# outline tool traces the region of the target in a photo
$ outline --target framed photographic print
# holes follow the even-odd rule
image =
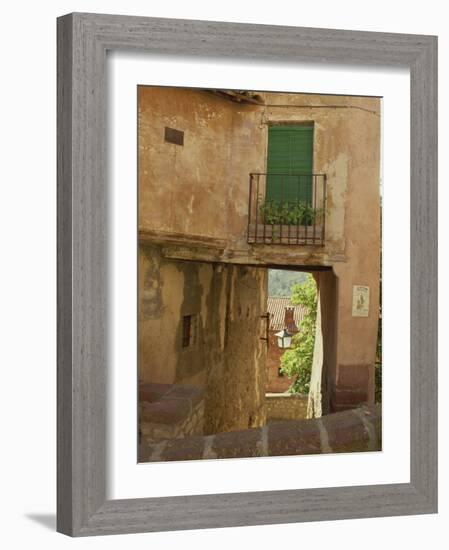
[[[71,14],[58,19],[58,531],[74,536],[293,522],[436,512],[437,502],[436,431],[436,112],[436,37],[87,14]]]

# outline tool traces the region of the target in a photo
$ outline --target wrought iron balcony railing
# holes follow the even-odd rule
[[[326,174],[317,174],[251,173],[249,186],[248,231],[248,244],[313,245],[324,246],[325,228],[326,188]]]

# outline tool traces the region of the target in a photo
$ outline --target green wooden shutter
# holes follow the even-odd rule
[[[301,200],[311,205],[312,199],[313,144],[313,125],[288,125],[284,126],[273,126],[269,127],[268,141],[267,176],[266,200],[278,202]]]

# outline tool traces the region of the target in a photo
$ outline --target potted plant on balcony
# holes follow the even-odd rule
[[[320,217],[323,210],[314,208],[308,203],[300,199],[292,201],[281,201],[267,200],[261,204],[259,210],[262,223],[267,226],[270,226],[271,230],[266,238],[272,242],[286,236],[290,236],[291,232],[291,226],[296,226],[297,230],[301,227],[314,225]],[[287,235],[283,235],[284,230]],[[283,226],[287,226],[286,230]]]

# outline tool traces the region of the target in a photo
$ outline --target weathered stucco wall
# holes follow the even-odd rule
[[[261,139],[255,139],[254,126],[259,118],[258,107],[244,106],[239,107],[206,91],[170,88],[139,87],[139,227],[142,232],[175,238],[180,235],[202,238],[217,245],[243,238],[243,234],[236,234],[236,228],[228,225],[244,218],[248,211],[247,200],[248,175],[251,170],[263,168],[264,150]],[[165,126],[184,131],[184,146],[168,143],[164,139]],[[240,191],[242,186],[245,190],[243,196]]]
[[[315,343],[307,413],[308,418],[320,417],[329,413],[331,409],[330,394],[335,386],[337,363],[336,351],[338,311],[336,301],[336,290],[337,280],[332,270],[314,272],[314,276],[317,286],[317,318],[315,336]]]
[[[220,285],[221,274],[214,272],[213,265],[191,262],[168,261],[163,258],[159,246],[141,246],[139,256],[139,277],[140,281],[139,304],[140,308],[139,329],[139,374],[142,382],[163,383],[198,384],[203,385],[205,381],[205,365],[212,360],[213,354],[218,354],[222,348],[224,314],[219,313],[224,311],[220,304],[220,295],[214,292],[214,286]],[[194,315],[197,332],[194,345],[182,348],[183,316]],[[209,308],[208,299],[217,301]]]
[[[364,209],[363,205],[355,218],[348,216],[356,187],[373,216],[368,197],[374,188],[379,200],[380,99],[303,94],[259,93],[266,106],[235,103],[202,90],[151,87],[139,87],[139,226],[142,237],[177,240],[185,245],[189,240],[208,245],[209,249],[194,251],[198,256],[229,259],[242,263],[263,263],[279,261],[283,264],[331,265],[335,262],[345,260],[355,225],[365,221],[360,214]],[[268,129],[271,124],[314,123],[314,172],[327,174],[326,236],[324,247],[296,247],[294,255],[286,246],[266,245],[249,246],[246,242],[248,207],[249,173],[266,171]],[[163,141],[165,126],[184,131],[184,142],[182,146]]]
[[[264,106],[237,103],[202,90],[147,87],[139,87],[139,233],[141,243],[160,243],[165,261],[162,290],[148,287],[148,293],[166,293],[160,298],[170,304],[158,330],[161,336],[175,327],[179,336],[179,327],[171,312],[186,309],[191,300],[198,300],[199,289],[213,288],[218,312],[223,310],[217,296],[234,296],[222,286],[232,277],[232,270],[225,269],[225,275],[218,275],[212,266],[178,268],[167,260],[183,259],[244,265],[316,267],[332,267],[336,278],[329,299],[321,313],[327,312],[335,330],[335,341],[329,335],[323,338],[324,360],[332,355],[326,375],[328,410],[338,410],[373,401],[379,291],[380,227],[380,99],[373,98],[274,93],[259,93]],[[266,172],[267,135],[269,124],[314,123],[314,172],[327,174],[326,232],[324,246],[247,245],[249,172]],[[159,379],[205,383],[207,374],[198,366],[208,361],[227,372],[218,340],[223,337],[225,323],[220,314],[210,322],[216,328],[204,354],[195,359],[188,354],[172,357],[154,369]],[[353,317],[352,312],[352,290],[354,285],[368,286],[370,290],[369,317]],[[178,145],[164,141],[165,126],[184,131],[184,145]],[[182,286],[185,279],[192,288],[190,297],[169,296],[171,286]],[[201,301],[201,316],[205,319],[209,307],[203,291]],[[167,336],[171,350],[177,336]],[[143,307],[153,308],[151,298],[145,306],[145,297]],[[225,393],[216,389],[217,400]],[[153,322],[144,320],[148,329]],[[142,341],[142,350],[149,346]]]
[[[141,384],[180,384],[197,385],[205,390],[204,423],[204,433],[209,433],[260,426],[265,422],[264,406],[265,369],[266,346],[260,339],[262,327],[261,315],[266,303],[267,274],[265,269],[240,266],[171,260],[164,257],[160,245],[140,245],[139,256],[139,379]],[[183,348],[183,318],[187,315],[195,316],[193,344]]]

